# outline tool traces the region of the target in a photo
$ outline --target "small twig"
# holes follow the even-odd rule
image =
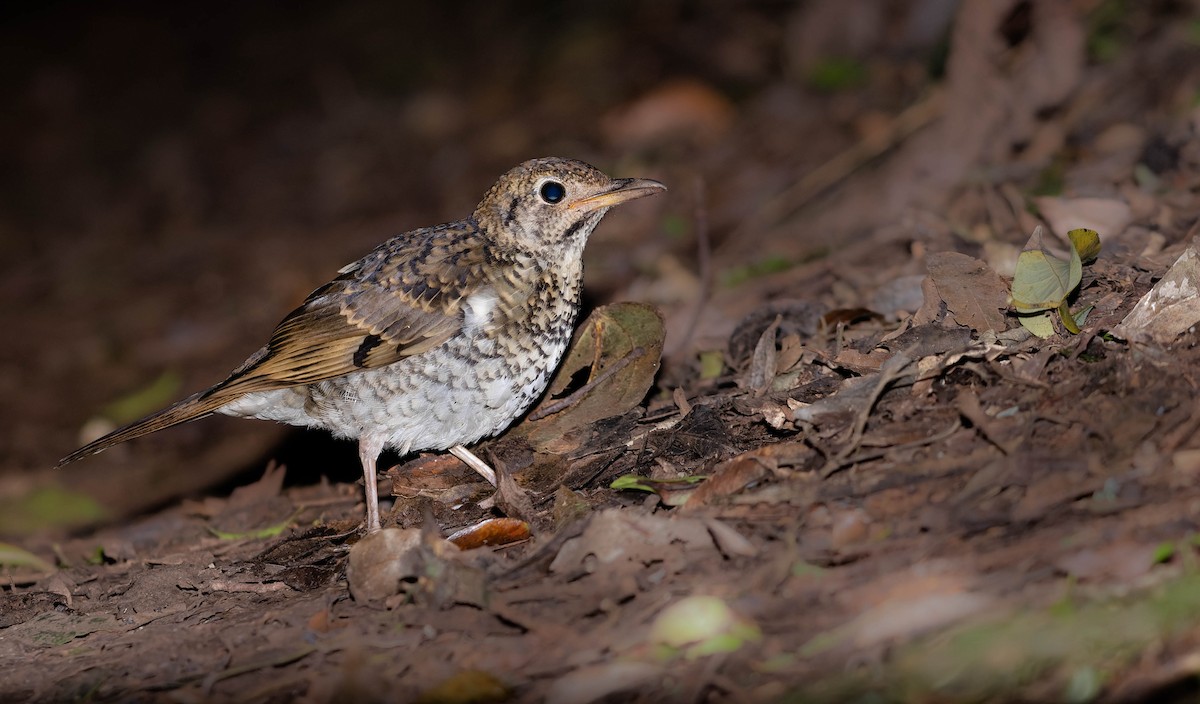
[[[631,448],[638,442],[643,440],[654,432],[670,430],[676,426],[683,420],[684,416],[679,414],[653,424],[648,426],[643,426],[642,430],[631,435],[629,439],[624,443],[624,447]]]
[[[290,652],[268,657],[258,661],[212,673],[204,677],[201,683],[201,689],[207,695],[211,694],[212,688],[219,682],[230,678],[260,670],[267,670],[290,664],[300,660],[317,651],[316,646],[303,646],[297,650]]]
[[[908,443],[882,448],[837,460],[837,464],[833,466],[828,464],[822,470],[822,478],[830,476],[843,468],[882,458],[892,453],[921,447],[937,443],[947,439],[963,427],[960,420],[955,419],[948,428],[934,435]]]
[[[222,580],[215,580],[210,583],[209,588],[211,591],[239,592],[262,594],[277,592],[290,591],[291,587],[282,582],[256,583],[249,583],[233,582]]]
[[[914,363],[912,359],[906,352],[900,352],[895,354],[881,366],[878,380],[856,417],[850,436],[845,446],[834,457],[830,458],[820,472],[821,478],[826,478],[843,467],[846,459],[857,450],[861,443],[867,422],[878,400],[889,386],[905,375],[905,370]]]
[[[537,410],[529,415],[528,419],[532,421],[540,420],[548,416],[566,409],[576,404],[597,386],[606,381],[630,364],[645,354],[645,348],[638,346],[604,370],[592,380],[566,397]]]
[[[686,392],[680,387],[675,387],[672,392],[672,398],[678,410],[680,417],[686,417],[690,412],[692,407],[690,402],[688,401]]]
[[[174,608],[169,607],[166,611],[157,614],[145,621],[136,622],[130,625],[125,631],[129,632],[137,630],[162,619],[176,616],[188,610],[182,604]]]

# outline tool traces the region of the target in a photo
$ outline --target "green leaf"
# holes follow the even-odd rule
[[[54,572],[54,566],[26,550],[13,545],[0,542],[0,567],[27,567],[44,572]]]
[[[1072,673],[1067,683],[1064,694],[1064,700],[1068,702],[1090,702],[1096,699],[1102,691],[1105,679],[1102,673],[1093,666],[1085,666],[1077,669]]]
[[[709,475],[698,475],[669,479],[652,479],[635,475],[623,475],[612,482],[609,487],[616,490],[632,490],[643,491],[657,494],[664,505],[671,506],[684,505],[696,485],[707,479]]]
[[[833,93],[864,85],[869,77],[865,64],[853,59],[838,57],[830,57],[819,60],[810,70],[806,78],[809,86],[818,91],[826,93]]]
[[[769,275],[787,270],[793,266],[793,261],[781,255],[770,255],[749,264],[734,267],[724,272],[720,277],[722,285],[726,287],[734,287],[749,281],[758,279]]]
[[[610,488],[616,490],[635,490],[653,493],[655,489],[645,482],[645,478],[637,475],[624,475],[617,478],[610,484]]]
[[[1011,301],[1022,326],[1038,337],[1047,338],[1056,332],[1049,311],[1057,310],[1064,328],[1072,334],[1078,334],[1090,310],[1090,306],[1075,314],[1070,312],[1067,300],[1081,282],[1083,263],[1095,260],[1101,248],[1098,232],[1085,228],[1070,230],[1068,237],[1071,244],[1069,260],[1065,260],[1051,252],[1043,243],[1044,229],[1038,225],[1019,256],[1012,284]]]
[[[749,643],[761,640],[763,634],[757,624],[739,616],[721,598],[704,595],[693,595],[682,599],[660,612],[651,626],[648,642],[655,650],[660,659],[667,660],[681,655],[686,659],[694,659],[714,654],[735,652]]]
[[[1084,264],[1090,263],[1096,259],[1100,251],[1101,247],[1098,233],[1094,230],[1086,228],[1077,228],[1068,232],[1068,238],[1078,254],[1079,257]]]
[[[1013,307],[1019,312],[1031,313],[1058,308],[1079,284],[1082,278],[1082,263],[1078,252],[1072,246],[1070,259],[1065,261],[1048,250],[1043,242],[1043,228],[1038,226],[1018,258],[1012,286]]]
[[[86,562],[90,565],[96,566],[103,565],[107,558],[103,545],[98,545],[92,550],[90,554],[86,556]]]
[[[1055,332],[1052,316],[1049,311],[1043,311],[1036,314],[1018,315],[1017,317],[1020,324],[1033,334],[1043,339],[1053,336]],[[1062,318],[1064,326],[1075,335],[1081,329],[1094,306],[1090,305],[1070,315],[1074,328],[1066,323],[1065,304],[1058,311]]]
[[[257,529],[241,532],[228,532],[215,529],[210,526],[206,526],[207,530],[220,540],[242,540],[246,539],[257,540],[276,537],[291,526],[302,509],[297,509],[284,520],[276,524]]]
[[[1076,323],[1070,312],[1067,302],[1064,300],[1057,309],[1063,326],[1072,334],[1079,334],[1082,330]]]
[[[148,385],[110,403],[102,409],[101,415],[117,424],[123,424],[133,421],[167,404],[175,398],[181,386],[181,377],[173,371],[166,371]]]
[[[1017,318],[1021,325],[1034,335],[1043,339],[1051,337],[1055,334],[1055,329],[1050,315],[1047,311],[1043,311],[1036,314],[1030,315],[1018,315]]]
[[[482,670],[466,669],[460,671],[421,693],[415,701],[419,704],[485,704],[489,702],[503,702],[513,698],[508,685],[501,678]]]
[[[710,380],[719,378],[724,370],[724,352],[720,350],[708,350],[700,353],[700,378],[703,380]]]
[[[40,532],[87,525],[103,519],[107,514],[106,509],[89,496],[51,485],[32,489],[24,495],[0,498],[0,534],[15,535],[26,535]]]
[[[1077,326],[1082,327],[1086,322],[1086,320],[1090,313],[1094,309],[1094,305],[1089,305],[1079,311],[1075,312],[1072,316]]]
[[[1152,559],[1154,564],[1160,564],[1168,562],[1173,559],[1176,553],[1176,545],[1169,541],[1158,544],[1154,549]]]
[[[809,576],[818,577],[822,577],[826,575],[828,571],[824,568],[800,559],[792,565],[790,572],[792,577],[805,577]]]

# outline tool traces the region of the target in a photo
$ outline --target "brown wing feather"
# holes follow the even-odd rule
[[[390,240],[362,259],[343,269],[343,275],[313,292],[302,305],[283,319],[267,343],[222,382],[83,446],[60,461],[59,467],[133,438],[208,415],[246,393],[303,385],[393,363],[438,346],[462,327],[462,300],[486,283],[483,264],[484,251],[470,222],[414,231]]]
[[[231,396],[253,391],[312,383],[362,370],[384,366],[436,347],[462,328],[462,300],[484,283],[482,248],[473,245],[466,228],[425,230],[426,238],[408,237],[389,241],[331,283],[319,289],[280,323],[260,357],[236,371],[222,388],[222,395]]]

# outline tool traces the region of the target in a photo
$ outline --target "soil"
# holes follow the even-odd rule
[[[1192,701],[1200,690],[1200,360],[1194,236],[1200,217],[1200,7],[1182,2],[966,0],[644,3],[320,4],[49,4],[6,10],[0,40],[6,103],[0,119],[0,316],[10,336],[0,355],[0,701],[421,701],[425,702]],[[463,217],[498,175],[525,158],[550,155],[580,157],[613,175],[657,178],[671,190],[611,212],[588,245],[585,311],[573,354],[541,408],[475,450],[500,470],[498,491],[449,456],[384,456],[379,477],[386,531],[365,539],[360,469],[353,443],[264,423],[214,417],[162,432],[57,470],[52,465],[82,442],[225,377],[308,292],[392,233]],[[1062,289],[1044,300],[1046,337],[1032,335],[1016,314],[1030,258]],[[1068,230],[1098,231],[1101,251],[1070,272]],[[1040,226],[1050,255],[1022,251]]]

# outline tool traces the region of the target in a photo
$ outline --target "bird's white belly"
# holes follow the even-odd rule
[[[419,355],[394,364],[304,386],[250,393],[218,410],[225,414],[327,429],[338,437],[357,438],[365,435],[382,438],[385,447],[399,451],[444,450],[459,444],[470,444],[505,429],[541,396],[566,347],[566,340],[554,340],[524,368],[514,368],[511,360],[462,349],[451,355]]]

